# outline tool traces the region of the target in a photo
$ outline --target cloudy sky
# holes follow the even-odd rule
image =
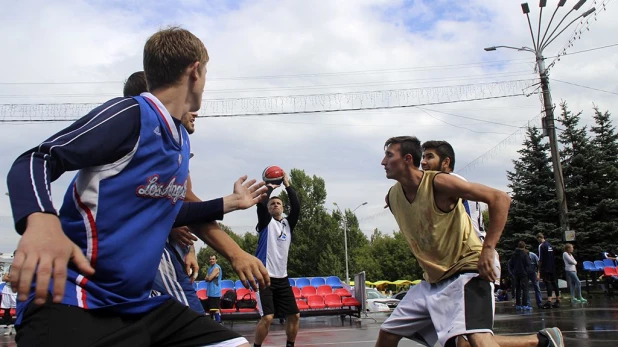
[[[513,50],[483,51],[484,47],[496,45],[531,46],[530,32],[518,0],[487,1],[423,0],[286,1],[149,1],[147,6],[138,0],[48,1],[25,0],[5,3],[0,14],[0,77],[0,117],[0,173],[3,178],[18,155],[69,124],[65,122],[5,122],[23,116],[6,104],[69,104],[34,108],[24,114],[30,119],[58,118],[83,107],[75,104],[101,102],[121,94],[124,79],[133,72],[141,69],[143,43],[155,30],[170,25],[180,25],[200,36],[210,53],[203,115],[288,111],[298,112],[340,108],[374,108],[390,105],[434,104],[418,108],[384,109],[348,112],[310,113],[249,117],[199,118],[193,139],[192,175],[197,195],[205,199],[230,194],[234,179],[244,174],[257,178],[268,164],[301,169],[325,179],[328,192],[327,207],[332,208],[334,202],[351,210],[365,201],[369,203],[356,211],[366,234],[376,228],[388,232],[397,228],[392,217],[383,210],[383,198],[392,182],[386,179],[381,164],[384,140],[394,135],[417,135],[421,140],[446,139],[456,147],[457,167],[468,179],[506,190],[506,174],[523,141],[521,125],[538,125],[541,106],[538,95],[449,103],[444,102],[500,96],[522,92],[522,83],[534,78],[534,55]],[[551,87],[555,104],[565,99],[573,110],[584,110],[584,122],[590,124],[593,104],[617,113],[618,45],[562,57],[551,70]],[[618,43],[613,33],[618,32],[618,4],[607,0],[589,1],[564,24],[592,6],[607,8],[591,18],[566,53],[573,53]],[[14,231],[4,178],[0,183],[0,252],[12,252],[19,238]],[[229,214],[223,221],[240,234],[253,229],[256,222],[255,209]],[[574,30],[568,29],[547,48],[544,55],[551,57],[563,50]],[[57,207],[73,173],[68,173],[52,185]],[[544,29],[558,0],[550,0],[542,19]],[[536,3],[530,3],[532,23],[536,33],[539,10]],[[557,13],[554,25],[576,2],[571,0]],[[573,84],[609,91],[604,92],[577,86]]]

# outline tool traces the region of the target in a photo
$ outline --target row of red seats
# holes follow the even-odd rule
[[[296,299],[307,298],[313,295],[325,296],[328,294],[336,294],[341,298],[346,297],[350,297],[352,296],[348,290],[344,288],[337,288],[334,292],[331,286],[327,285],[323,285],[316,288],[312,286],[307,286],[300,289],[294,285],[292,288],[293,292]],[[246,294],[250,293],[254,293],[251,289],[241,288],[236,290],[237,299],[243,298]],[[207,297],[207,289],[201,289],[197,291],[198,298],[204,301]],[[222,296],[228,291],[233,289],[226,288],[221,290],[221,294]]]
[[[306,297],[306,301],[302,299],[298,298],[296,300],[299,310],[318,309],[334,308],[351,307],[360,307],[361,305],[356,298],[352,297],[342,297],[335,293],[330,293],[323,296],[319,295],[310,295]]]

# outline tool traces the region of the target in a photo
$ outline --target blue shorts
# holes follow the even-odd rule
[[[170,295],[181,303],[189,307],[193,310],[201,314],[205,314],[204,310],[189,277],[185,271],[185,264],[181,260],[179,255],[169,243],[166,243],[152,289],[156,292]]]

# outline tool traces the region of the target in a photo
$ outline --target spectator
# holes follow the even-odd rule
[[[516,306],[516,310],[532,310],[532,307],[528,306],[528,274],[530,266],[530,259],[525,251],[526,245],[524,241],[519,241],[518,246],[508,264],[509,269],[514,279],[514,285]]]
[[[565,265],[566,278],[568,283],[571,295],[571,299],[573,303],[585,303],[588,301],[581,296],[581,282],[577,276],[576,267],[577,263],[572,254],[574,249],[573,244],[567,243],[564,248],[563,258]]]
[[[528,272],[528,279],[532,284],[534,289],[537,308],[541,308],[542,304],[542,297],[538,280],[537,275],[539,268],[538,266],[539,260],[538,256],[533,252],[529,252],[526,248],[526,252],[529,256],[531,265]],[[527,306],[531,306],[529,296],[528,299]]]
[[[542,233],[538,233],[536,237],[539,244],[539,273],[538,278],[542,279],[547,291],[547,302],[541,307],[547,309],[560,307],[560,296],[555,274],[555,263],[552,245],[547,241]],[[552,304],[552,295],[556,299]]]

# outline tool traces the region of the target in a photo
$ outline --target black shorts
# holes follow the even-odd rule
[[[51,303],[50,298],[47,303],[41,306],[30,304],[24,315],[21,326],[17,329],[16,342],[20,347],[41,346],[101,346],[201,346],[242,337],[238,334],[224,327],[205,315],[201,315],[174,299],[170,299],[149,313],[141,315],[119,315],[101,310],[86,310],[78,307]]]
[[[300,312],[296,303],[295,297],[287,277],[285,278],[271,278],[271,282],[270,286],[259,290],[257,297],[258,309],[262,316],[269,315],[275,315],[279,317],[284,316],[294,315]]]
[[[207,300],[207,305],[208,311],[213,310],[220,310],[220,297],[208,297]]]

